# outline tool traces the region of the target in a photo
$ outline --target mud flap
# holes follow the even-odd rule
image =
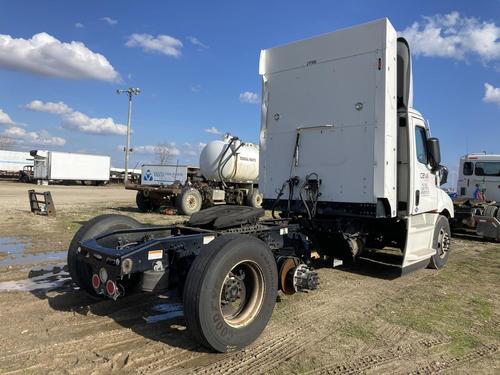
[[[407,220],[407,234],[404,253],[404,257],[402,265],[402,274],[408,273],[420,268],[423,268],[427,266],[431,257],[435,254],[436,250],[432,247],[436,222],[439,216],[437,213],[424,213],[419,215],[409,216]]]

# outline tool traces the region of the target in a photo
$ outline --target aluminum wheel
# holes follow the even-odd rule
[[[246,260],[239,263],[231,269],[231,271],[227,274],[221,287],[220,300],[220,307],[222,315],[226,323],[231,326],[236,328],[245,326],[251,322],[259,312],[262,306],[265,292],[263,272],[255,262]]]

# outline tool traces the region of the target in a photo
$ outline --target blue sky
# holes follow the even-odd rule
[[[140,87],[143,93],[134,98],[132,144],[136,149],[131,164],[153,160],[154,156],[148,152],[158,142],[170,143],[180,162],[196,164],[199,145],[221,136],[209,133],[205,129],[230,132],[247,141],[258,142],[260,107],[254,94],[260,97],[259,52],[263,49],[387,16],[398,31],[410,33],[415,38],[413,67],[414,79],[414,106],[429,119],[433,135],[440,137],[445,164],[457,166],[459,155],[474,151],[500,152],[500,4],[499,0],[453,1],[308,1],[220,1],[216,2],[200,1],[168,2],[164,1],[39,1],[3,1],[0,20],[0,133],[8,133],[18,149],[55,149],[111,154],[114,166],[123,166],[123,153],[116,149],[126,141],[121,125],[126,123],[127,99],[114,93],[117,88]],[[55,47],[33,52],[33,35],[44,33],[39,39],[52,42]],[[77,64],[70,53],[78,53],[80,60]],[[485,83],[491,85],[487,92]]]

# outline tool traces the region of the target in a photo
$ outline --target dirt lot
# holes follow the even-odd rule
[[[28,185],[0,182],[0,338],[0,373],[71,373],[264,374],[343,374],[370,373],[424,374],[440,372],[452,374],[500,374],[500,244],[455,237],[448,265],[440,271],[425,269],[397,279],[385,270],[365,268],[320,269],[321,289],[312,293],[281,296],[270,323],[259,340],[244,351],[228,354],[211,354],[191,340],[185,329],[181,308],[175,299],[164,296],[133,296],[117,302],[107,301],[93,302],[72,286],[64,269],[64,250],[81,223],[99,213],[122,213],[150,223],[168,223],[180,220],[184,217],[137,213],[134,207],[134,193],[118,187],[77,187],[50,186],[57,210],[57,218],[38,217],[29,213],[27,193]]]

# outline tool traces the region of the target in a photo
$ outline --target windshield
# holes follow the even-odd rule
[[[475,165],[475,175],[478,176],[496,176],[500,177],[500,161],[496,162],[476,162]]]

